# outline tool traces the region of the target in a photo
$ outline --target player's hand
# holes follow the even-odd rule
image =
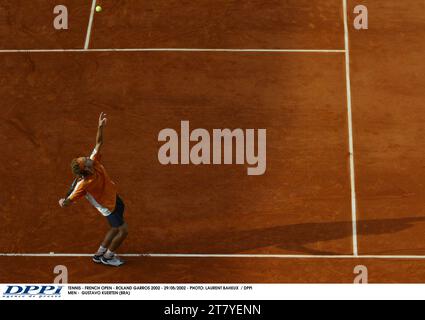
[[[60,199],[59,202],[60,207],[64,208],[65,206],[64,205],[65,199]]]
[[[106,125],[107,120],[105,112],[104,114],[102,111],[99,117],[99,127],[104,127],[102,126]]]

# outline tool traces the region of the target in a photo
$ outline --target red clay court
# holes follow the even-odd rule
[[[103,12],[95,13],[96,0],[1,0],[0,5],[0,85],[1,107],[0,146],[2,151],[1,184],[0,283],[48,283],[54,281],[53,267],[67,265],[71,283],[232,283],[326,283],[353,282],[355,265],[368,266],[370,282],[425,282],[425,90],[425,2],[417,0],[213,0],[97,0]],[[102,160],[126,203],[130,235],[120,252],[128,262],[121,270],[93,264],[90,259],[107,229],[107,222],[84,200],[64,211],[57,203],[65,194],[72,179],[69,164],[73,157],[89,154],[94,146],[97,118],[101,110],[109,114]],[[158,161],[158,132],[165,128],[179,129],[181,120],[189,120],[192,128],[267,128],[267,172],[261,176],[248,176],[240,165],[204,166],[187,165],[163,166]],[[69,9],[69,30],[53,29],[53,8],[60,3]],[[354,6],[361,4],[369,9],[369,30],[354,30]]]

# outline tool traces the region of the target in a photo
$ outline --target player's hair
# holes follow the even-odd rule
[[[79,163],[77,158],[74,158],[71,163],[71,167],[72,173],[76,176],[85,176],[87,173],[83,170],[81,170]]]

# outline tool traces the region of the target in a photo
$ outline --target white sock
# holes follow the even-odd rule
[[[107,250],[107,248],[106,248],[101,245],[98,250],[96,254],[97,255],[103,255]]]
[[[108,259],[112,258],[115,254],[115,253],[109,250],[107,250],[107,251],[104,255],[104,257]]]

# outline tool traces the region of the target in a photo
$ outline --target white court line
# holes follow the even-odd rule
[[[353,241],[353,253],[356,257],[358,254],[357,226],[357,218],[356,195],[355,173],[354,162],[354,147],[353,136],[352,113],[351,81],[350,78],[350,66],[349,43],[348,20],[347,4],[347,0],[343,0],[344,22],[345,44],[345,59],[346,81],[347,110],[348,122],[349,148],[350,170],[351,196],[352,225]]]
[[[147,253],[145,254],[119,254],[119,256],[126,257],[142,257],[165,258],[237,258],[274,259],[331,259],[335,260],[340,259],[366,259],[389,260],[425,260],[425,255],[346,255],[302,255],[268,254],[151,254]],[[94,254],[74,253],[0,253],[0,257],[90,257]]]
[[[87,30],[85,42],[84,48],[86,51],[89,47],[91,34],[94,17],[95,10],[96,6],[96,0],[92,0],[92,5],[91,10],[88,27]]]
[[[252,52],[263,53],[345,53],[345,50],[333,49],[263,49],[212,49],[204,48],[206,49],[198,48],[135,48],[95,49],[88,49],[89,33],[86,42],[87,48],[83,49],[10,49],[0,50],[0,53],[59,53],[74,52],[78,53],[97,52],[231,52],[248,53]]]

